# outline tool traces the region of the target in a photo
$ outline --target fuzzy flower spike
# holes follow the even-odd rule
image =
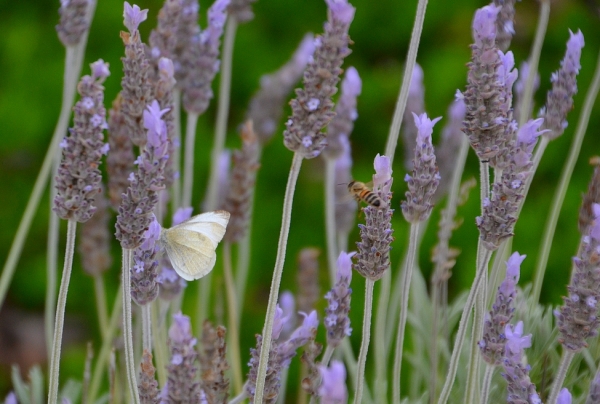
[[[107,64],[101,59],[91,64],[92,74],[84,76],[78,84],[78,91],[81,97],[74,107],[74,126],[69,129],[69,136],[63,139],[60,145],[62,149],[62,158],[56,178],[56,184],[57,194],[54,199],[53,211],[63,219],[84,222],[90,219],[96,210],[94,203],[96,196],[101,190],[101,173],[99,169],[102,155],[108,153],[108,145],[104,143],[103,130],[107,128],[105,117],[106,113],[103,103],[104,99],[104,88],[102,84],[110,73]]]
[[[384,203],[381,207],[368,206],[363,209],[366,225],[359,224],[361,241],[357,243],[358,251],[356,255],[357,259],[354,267],[361,275],[374,281],[380,279],[389,265],[389,256],[390,246],[393,239],[392,235],[391,222],[393,211],[390,206],[392,196],[391,187],[393,180],[391,175],[392,171],[389,158],[378,154],[374,160],[375,174],[373,178],[373,191]]]
[[[80,42],[85,32],[89,29],[90,21],[87,15],[88,9],[93,3],[89,0],[62,0],[59,10],[60,17],[60,21],[56,28],[60,41],[66,46],[75,46]]]
[[[305,71],[303,80],[304,88],[295,90],[297,97],[290,102],[292,109],[292,116],[288,119],[284,133],[284,143],[287,148],[301,155],[305,158],[313,158],[319,155],[326,146],[325,135],[322,130],[334,116],[332,96],[337,92],[337,84],[342,71],[341,66],[345,57],[350,54],[348,30],[354,16],[355,9],[345,0],[326,0],[329,10],[329,15],[324,34],[315,40],[315,52]]]
[[[405,193],[406,201],[402,201],[402,211],[406,220],[411,223],[415,223],[426,220],[429,216],[433,207],[432,199],[437,189],[440,179],[439,171],[436,163],[436,159],[431,139],[434,125],[442,118],[440,117],[433,119],[428,118],[426,113],[419,115],[413,114],[417,131],[417,135],[415,151],[414,155],[412,176],[407,174],[405,177],[409,190]]]
[[[326,316],[324,321],[327,332],[327,340],[329,345],[336,348],[341,342],[344,337],[351,335],[352,329],[350,326],[350,320],[348,315],[350,308],[350,302],[352,291],[350,284],[352,276],[352,264],[351,257],[355,254],[354,252],[348,253],[342,251],[339,256],[337,262],[336,281],[335,286],[324,296],[328,301],[328,306],[326,310]]]
[[[546,104],[540,113],[544,120],[544,124],[543,129],[551,129],[545,135],[550,140],[554,139],[562,134],[567,126],[566,116],[568,112],[573,109],[573,98],[577,91],[577,83],[576,78],[581,67],[580,63],[581,51],[584,45],[584,37],[580,30],[576,34],[570,31],[570,38],[567,43],[567,48],[565,56],[561,63],[561,67],[557,72],[553,73],[551,78],[552,84],[552,89],[548,92]]]

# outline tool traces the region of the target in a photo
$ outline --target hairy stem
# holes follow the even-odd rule
[[[122,296],[123,302],[123,330],[124,352],[129,390],[131,398],[134,404],[140,404],[138,388],[136,378],[136,369],[134,357],[132,322],[131,287],[130,270],[133,257],[133,249],[123,249],[122,266],[122,286],[123,292]]]
[[[187,116],[186,128],[185,145],[184,155],[185,155],[184,163],[183,184],[182,195],[181,199],[182,207],[192,207],[192,201],[193,179],[194,173],[195,137],[198,118],[198,114],[192,113],[188,113]]]
[[[238,305],[236,300],[235,287],[233,279],[231,257],[231,246],[228,241],[224,241],[223,248],[225,286],[227,298],[228,318],[228,335],[229,339],[228,346],[228,352],[231,358],[231,366],[233,371],[234,391],[240,391],[243,385],[241,355],[240,352],[240,341],[238,327],[239,315],[237,309]]]
[[[106,295],[104,283],[103,279],[102,274],[98,274],[94,276],[94,286],[95,294],[99,325],[101,334],[103,340],[106,338],[108,329],[108,316],[106,304]]]
[[[495,369],[495,367],[486,363],[486,368],[483,380],[483,383],[481,391],[481,404],[487,404],[489,399],[489,395],[491,386],[492,377]]]
[[[335,284],[336,261],[339,253],[337,249],[336,234],[335,200],[335,159],[329,158],[325,158],[325,179],[324,183],[325,203],[325,220],[327,247],[327,256],[328,260],[329,274],[331,285]]]
[[[559,367],[552,385],[551,392],[547,403],[555,403],[564,381],[569,367],[571,364],[576,353],[566,349],[565,349],[563,345],[563,352],[561,357],[561,361]]]
[[[268,359],[271,345],[274,317],[283,269],[291,218],[293,198],[296,184],[303,158],[300,154],[294,153],[285,193],[281,228],[275,266],[270,291],[265,323],[263,331],[263,340],[257,373],[256,392],[254,402],[261,403],[263,398]]]
[[[57,302],[56,315],[54,329],[54,335],[50,359],[49,389],[48,404],[56,404],[58,399],[60,361],[65,311],[68,290],[72,268],[77,224],[75,220],[68,220],[66,248],[63,271]]]
[[[374,381],[375,395],[376,402],[383,402],[387,401],[387,368],[389,356],[388,355],[389,348],[386,344],[385,335],[385,331],[387,323],[387,312],[390,298],[391,278],[391,270],[388,268],[379,282],[380,288],[377,305],[377,309],[375,321],[374,347],[375,351],[375,377]]]
[[[356,378],[354,404],[358,404],[362,402],[362,399],[365,382],[365,376],[364,378],[366,362],[370,339],[370,332],[372,311],[374,280],[367,278],[365,285],[365,302],[363,318],[363,324],[361,344],[357,366],[357,371]]]

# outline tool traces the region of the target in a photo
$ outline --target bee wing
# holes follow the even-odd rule
[[[229,221],[230,213],[219,209],[218,211],[208,212],[195,216],[173,227],[168,230],[188,230],[206,236],[210,241],[214,249],[222,239],[225,233],[228,222]]]
[[[189,281],[201,278],[208,274],[214,267],[216,260],[216,255],[215,250],[216,246],[211,239],[204,234],[183,228],[178,228],[165,229],[161,235],[162,243],[174,269],[183,278]]]

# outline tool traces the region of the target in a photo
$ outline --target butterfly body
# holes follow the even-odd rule
[[[184,279],[189,281],[201,278],[208,274],[214,267],[216,260],[216,248],[224,236],[230,215],[227,211],[220,210],[197,215],[168,229],[163,229],[160,238],[160,242],[176,272]]]

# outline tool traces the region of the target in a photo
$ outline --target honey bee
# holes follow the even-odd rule
[[[351,195],[358,201],[362,201],[373,207],[378,208],[382,208],[386,206],[385,201],[381,198],[368,187],[365,183],[356,181],[351,181],[348,185],[348,190]]]

